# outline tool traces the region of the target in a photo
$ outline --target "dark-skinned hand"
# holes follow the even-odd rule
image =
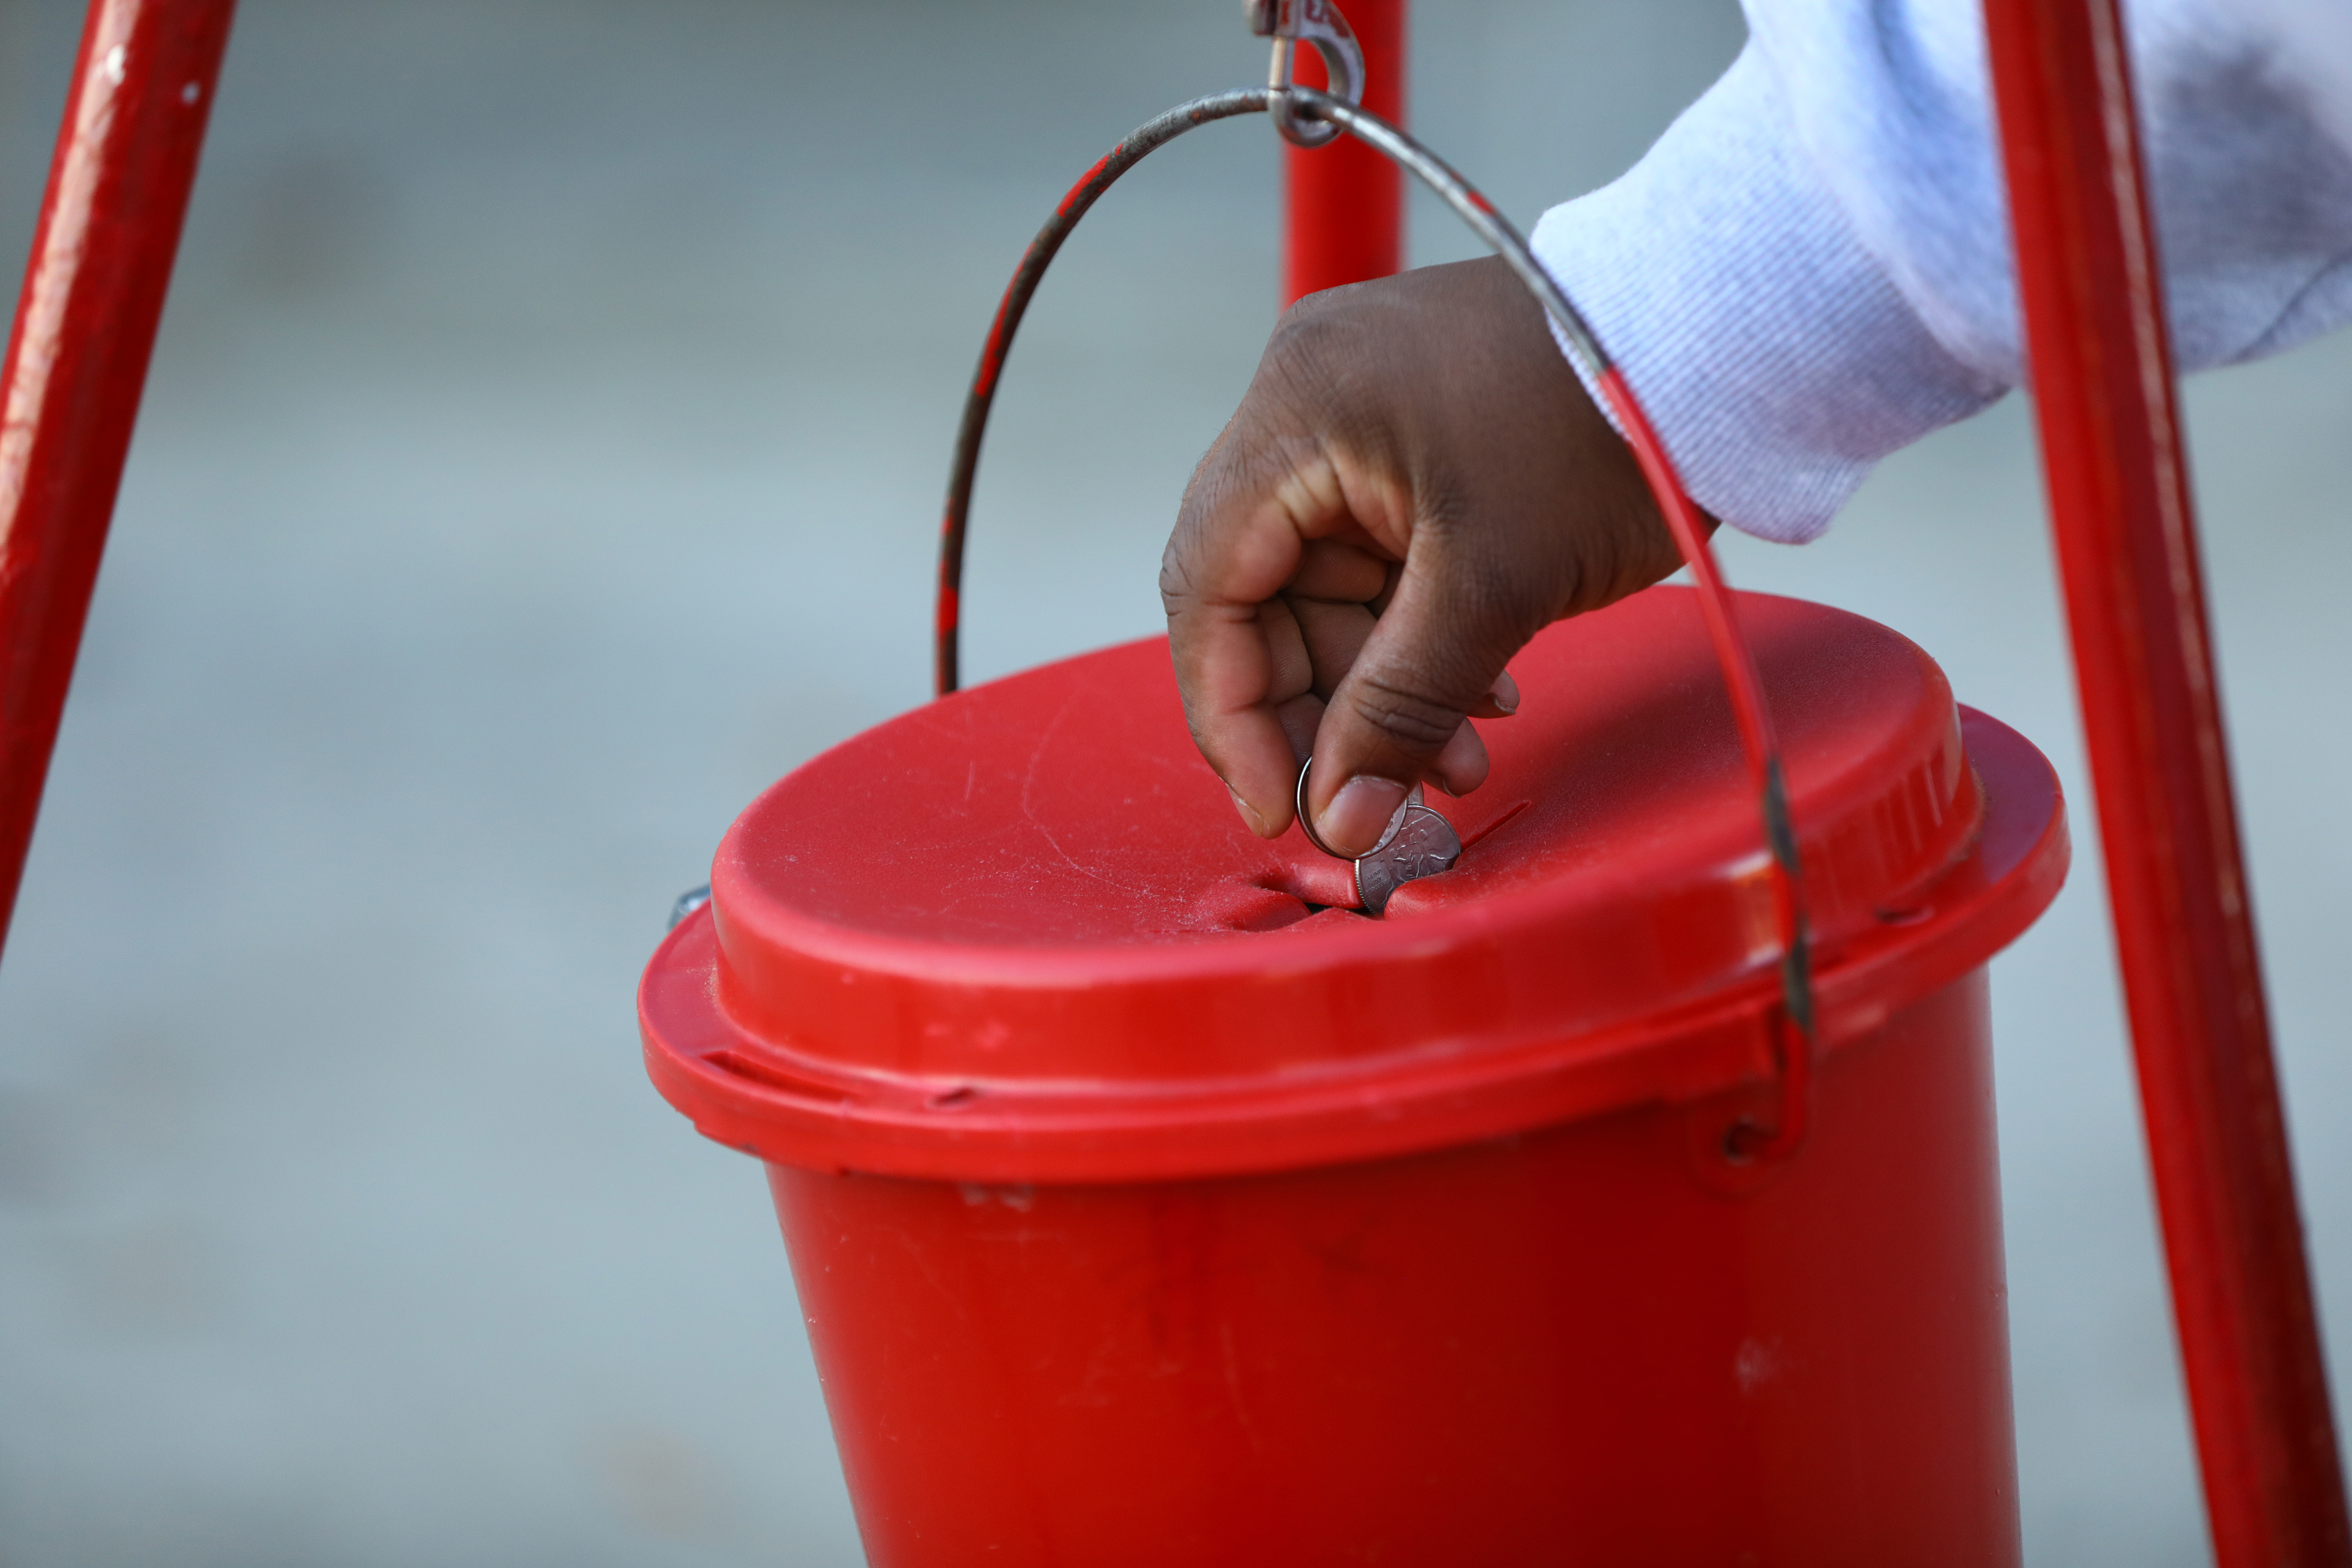
[[[1681,562],[1630,451],[1597,410],[1555,342],[1538,304],[1498,258],[1430,268],[1307,298],[1282,316],[1244,399],[1190,481],[1160,578],[1191,733],[1253,830],[1272,838],[1290,826],[1298,766],[1313,752],[1308,805],[1323,840],[1347,854],[1370,850],[1410,788],[1425,779],[1455,796],[1477,788],[1489,769],[1486,748],[1468,719],[1507,717],[1520,702],[1505,664],[1548,623],[1612,603],[1672,574]]]

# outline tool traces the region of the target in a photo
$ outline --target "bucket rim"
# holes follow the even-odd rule
[[[715,911],[706,905],[667,935],[646,971],[637,997],[646,1065],[658,1090],[709,1138],[774,1163],[813,1170],[980,1183],[1099,1183],[1212,1177],[1348,1163],[1500,1137],[1654,1101],[1685,1102],[1769,1082],[1774,1068],[1768,1021],[1778,993],[1769,967],[1705,997],[1588,1031],[1432,1040],[1407,1049],[1253,1075],[1183,1079],[991,1079],[845,1065],[745,1029],[723,1004]],[[1965,705],[1958,709],[1964,748],[1984,801],[1979,830],[1965,858],[1823,961],[1817,975],[1821,1050],[1830,1056],[1870,1036],[1899,1010],[1977,970],[2042,913],[2062,886],[2071,856],[2059,781],[2048,760],[2019,732]]]

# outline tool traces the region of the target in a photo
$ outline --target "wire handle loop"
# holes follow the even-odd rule
[[[1764,828],[1780,985],[1770,1029],[1779,1085],[1773,1125],[1743,1121],[1727,1137],[1725,1153],[1739,1161],[1784,1159],[1799,1151],[1811,1131],[1817,1018],[1801,865],[1780,754],[1761,680],[1708,543],[1707,531],[1648,416],[1592,330],[1510,224],[1460,174],[1402,130],[1342,97],[1288,85],[1214,95],[1180,106],[1139,128],[1083,175],[1033,240],[1002,300],[977,367],[958,437],[942,527],[935,653],[936,689],[941,697],[958,689],[961,570],[972,484],[988,416],[1012,338],[1047,266],[1078,220],[1109,185],[1151,151],[1200,124],[1247,113],[1293,114],[1356,136],[1417,176],[1500,256],[1540,303],[1589,384],[1596,388],[1631,448],[1693,579],[1705,626],[1723,673]],[[1252,20],[1276,7],[1328,8],[1327,0],[1251,0]]]

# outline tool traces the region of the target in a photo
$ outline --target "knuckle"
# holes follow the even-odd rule
[[[1343,289],[1330,295],[1314,296],[1293,306],[1278,322],[1260,363],[1259,379],[1267,391],[1286,404],[1300,407],[1326,407],[1363,392],[1360,384],[1376,354],[1381,337],[1362,310],[1349,308]]]
[[[1290,306],[1281,314],[1270,337],[1265,358],[1267,362],[1284,363],[1300,360],[1314,362],[1334,342],[1349,335],[1343,312],[1333,309],[1325,296],[1311,296]]]
[[[1172,540],[1164,551],[1158,579],[1158,586],[1164,610],[1171,616],[1196,595],[1185,552],[1181,547],[1181,540]]]

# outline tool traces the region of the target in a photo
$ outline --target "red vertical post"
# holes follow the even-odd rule
[[[1282,300],[1286,305],[1308,293],[1394,273],[1404,265],[1404,190],[1402,172],[1391,159],[1344,134],[1328,145],[1312,150],[1284,145],[1286,223]],[[1363,107],[1394,124],[1404,125],[1408,0],[1343,0],[1341,9],[1364,54],[1366,75]],[[1316,50],[1303,47],[1297,51],[1294,77],[1301,85],[1322,89],[1328,81]]]
[[[230,26],[234,0],[92,0],[0,381],[0,940],[5,942],[121,478]]]
[[[2175,1312],[2220,1568],[2345,1568],[2352,1543],[2244,877],[2144,170],[2117,0],[1986,0],[1986,14],[2034,395]]]

